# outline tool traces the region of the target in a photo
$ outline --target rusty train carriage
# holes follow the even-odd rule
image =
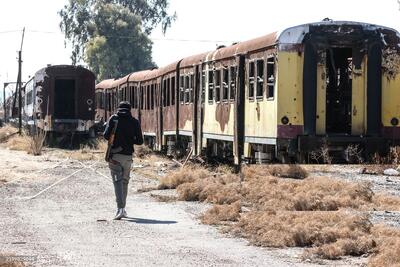
[[[23,112],[23,123],[30,126],[35,126],[48,132],[63,133],[88,133],[94,125],[95,109],[95,77],[92,72],[82,67],[66,65],[56,65],[46,67],[36,72],[33,78],[29,81],[25,87],[24,105]]]
[[[364,23],[326,21],[293,27],[255,39],[183,59],[158,70],[147,71],[145,75],[138,75],[136,82],[139,104],[138,115],[150,144],[157,150],[166,148],[193,149],[194,155],[203,154],[232,159],[238,164],[241,160],[263,162],[277,159],[284,162],[295,159],[302,162],[310,152],[325,146],[336,156],[349,159],[346,148],[350,145],[356,145],[368,154],[387,151],[389,146],[398,144],[400,139],[399,119],[400,115],[400,94],[397,90],[400,86],[399,68],[400,64],[399,47],[400,40],[397,31],[388,28]],[[127,99],[126,94],[122,94],[119,98]]]

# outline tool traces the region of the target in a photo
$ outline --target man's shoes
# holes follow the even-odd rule
[[[125,208],[122,208],[122,215],[123,217],[121,218],[127,218],[128,216],[126,211]]]
[[[117,212],[114,218],[114,220],[119,220],[124,217],[123,210],[122,208],[118,208]]]

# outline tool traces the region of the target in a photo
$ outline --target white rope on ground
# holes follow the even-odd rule
[[[29,174],[38,174],[44,171],[48,170],[53,169],[61,165],[67,161],[71,159],[69,158],[68,158],[63,161],[62,161],[51,167],[42,169],[38,171],[36,171],[32,173]],[[27,177],[26,174],[22,174],[21,176],[12,180],[5,182],[4,185],[7,185],[17,181],[25,177]]]
[[[91,168],[97,164],[97,162],[96,162],[90,166],[86,166],[82,164],[85,167],[83,168],[78,170],[69,175],[54,183],[44,189],[38,193],[31,197],[29,197],[25,198],[29,200],[33,199],[47,191],[56,185],[69,178],[82,171],[86,169]]]
[[[78,161],[78,163],[79,163],[83,166],[87,168],[92,170],[94,172],[100,175],[109,181],[111,180],[111,177],[105,175],[98,171],[92,167],[94,165],[89,166],[85,166],[82,162]],[[99,163],[98,161],[97,163]]]

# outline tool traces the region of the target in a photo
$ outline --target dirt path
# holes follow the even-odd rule
[[[33,199],[28,199],[53,183],[79,170],[82,166],[77,162],[64,159],[52,159],[48,156],[32,157],[25,153],[0,149],[0,196],[2,200],[0,206],[0,253],[13,254],[22,259],[29,265],[38,266],[201,266],[311,266],[312,264],[300,261],[301,249],[266,249],[250,246],[243,240],[228,237],[220,233],[214,228],[200,224],[196,217],[207,207],[203,204],[183,202],[161,203],[145,194],[134,193],[139,189],[153,181],[133,174],[127,209],[132,218],[126,221],[114,221],[109,219],[114,215],[113,189],[110,181],[88,169],[79,172]],[[108,171],[104,163],[98,162],[95,167],[101,173],[108,176]],[[346,261],[332,263],[334,265],[347,265]],[[10,181],[17,178],[21,179],[10,183],[4,183],[4,179]],[[96,162],[84,162],[89,165]]]

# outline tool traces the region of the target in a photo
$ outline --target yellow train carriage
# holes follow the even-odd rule
[[[386,152],[389,146],[399,142],[399,95],[398,91],[399,79],[397,75],[399,63],[399,37],[395,30],[380,26],[363,23],[324,21],[324,22],[302,25],[287,29],[281,33],[278,39],[278,65],[277,74],[278,78],[277,95],[278,100],[277,119],[277,142],[275,155],[283,161],[296,157],[300,161],[310,157],[310,152],[325,149],[334,157],[350,160],[355,149],[360,153],[371,155],[376,152]]]

